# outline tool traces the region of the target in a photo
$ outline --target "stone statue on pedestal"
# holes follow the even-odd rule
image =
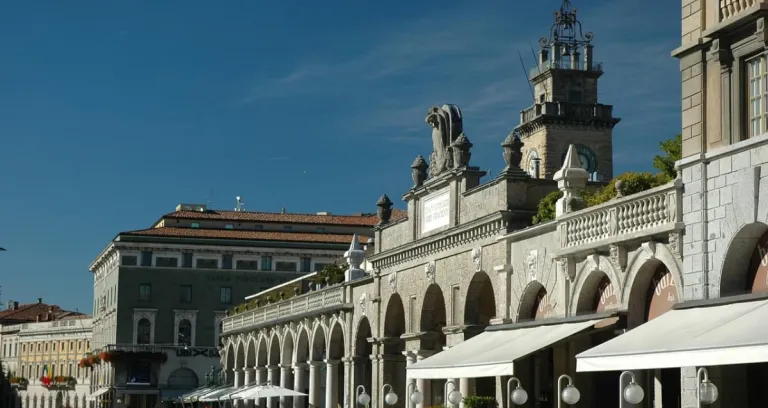
[[[425,120],[432,128],[432,133],[433,151],[430,158],[429,174],[434,177],[453,167],[453,157],[452,146],[454,142],[462,134],[463,130],[462,114],[458,106],[446,104],[441,107],[435,106],[430,109]]]

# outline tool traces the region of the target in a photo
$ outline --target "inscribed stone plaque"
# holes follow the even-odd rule
[[[421,232],[423,234],[449,225],[450,216],[450,194],[449,189],[429,196],[422,201],[422,210],[421,214],[422,224]]]

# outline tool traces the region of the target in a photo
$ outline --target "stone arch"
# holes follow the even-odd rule
[[[763,242],[768,231],[768,225],[760,222],[755,222],[741,227],[733,236],[728,243],[721,263],[717,266],[713,265],[720,273],[720,297],[730,296],[748,293],[751,288],[751,284],[754,279],[751,269],[752,258],[759,242]]]
[[[255,337],[249,336],[247,340],[246,355],[246,367],[251,368],[255,368],[257,361],[257,346]]]
[[[683,282],[681,274],[682,269],[680,260],[664,245],[652,242],[648,242],[641,245],[641,249],[634,254],[627,265],[627,278],[623,285],[620,295],[622,307],[628,311],[627,320],[629,329],[646,322],[646,314],[648,291],[655,275],[663,268],[667,270],[672,278],[677,300],[682,299],[682,292]]]
[[[268,346],[267,341],[265,336],[261,335],[259,337],[256,359],[257,367],[266,367],[268,362]]]
[[[470,325],[486,325],[490,324],[490,320],[497,316],[495,294],[491,279],[486,272],[481,271],[474,274],[467,289],[465,300],[463,323]]]
[[[527,284],[518,303],[517,317],[517,321],[533,320],[536,314],[535,310],[537,306],[537,300],[543,291],[546,295],[546,288],[538,280],[533,280]]]
[[[191,369],[184,367],[180,367],[173,371],[169,376],[167,382],[168,388],[184,390],[191,390],[197,388],[199,385],[199,379],[196,373]]]
[[[392,294],[389,298],[386,306],[383,324],[383,332],[385,337],[398,337],[398,338],[406,332],[406,317],[402,300],[399,294]]]
[[[235,359],[234,361],[235,353],[234,343],[230,342],[228,342],[225,355],[225,367],[223,367],[227,370],[230,370],[235,369],[234,368]]]
[[[577,271],[572,293],[570,309],[571,314],[579,314],[593,312],[597,309],[595,302],[603,290],[609,291],[618,297],[619,291],[621,287],[621,280],[612,262],[607,258],[603,256],[588,257]],[[606,287],[606,280],[611,285],[610,289]],[[621,305],[616,305],[617,309]]]
[[[422,308],[420,318],[420,331],[436,333],[436,343],[431,347],[438,351],[442,351],[442,347],[446,344],[445,334],[442,329],[446,326],[447,322],[446,315],[446,303],[441,288],[436,284],[430,284],[425,292],[422,304]]]
[[[292,333],[287,329],[282,338],[281,364],[291,366],[293,362],[294,348],[294,337]]]
[[[317,324],[315,328],[311,337],[310,350],[310,361],[323,361],[326,357],[326,353],[327,343],[326,339],[325,330],[321,324]]]
[[[280,348],[280,338],[275,331],[270,338],[269,345],[268,358],[268,362],[270,366],[275,366],[280,364],[280,359],[281,355]]]
[[[368,340],[372,335],[372,331],[368,317],[361,317],[355,333],[355,337],[353,353],[355,357],[354,377],[356,385],[363,385],[366,390],[371,389],[373,371],[370,357],[373,353],[372,345]]]
[[[329,359],[338,360],[344,357],[345,343],[345,338],[342,324],[339,322],[334,323],[336,324],[332,324],[330,330],[329,329],[330,334],[328,337],[328,349],[327,358]]]
[[[240,340],[237,344],[235,352],[235,364],[234,369],[240,369],[244,368],[245,364],[245,348],[246,346],[244,341]]]
[[[305,327],[300,327],[296,335],[296,345],[294,353],[295,354],[294,361],[298,363],[305,363],[309,361],[310,353],[309,354],[310,347],[309,334]]]

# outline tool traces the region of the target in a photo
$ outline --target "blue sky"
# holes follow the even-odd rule
[[[472,163],[495,172],[504,167],[499,144],[519,120],[519,111],[532,103],[517,51],[532,65],[531,47],[547,34],[560,0],[529,2],[491,0],[472,2],[458,0],[390,1],[385,4],[346,0],[319,2],[288,0],[277,2],[168,0],[160,2],[94,1],[68,2],[52,1],[6,3],[0,17],[0,245],[9,250],[0,254],[0,299],[28,302],[42,295],[46,301],[91,313],[92,278],[87,265],[119,231],[144,228],[181,202],[208,202],[211,196],[215,208],[233,209],[236,195],[243,195],[248,210],[346,213],[375,211],[376,198],[385,192],[402,208],[399,196],[411,186],[409,167],[416,155],[431,151],[430,130],[423,120],[430,105],[456,103],[463,109],[465,133],[474,144]],[[615,173],[648,169],[660,141],[680,132],[680,87],[678,63],[669,54],[680,43],[680,4],[657,0],[574,0],[586,31],[594,31],[596,60],[605,62],[599,97],[622,119],[614,134]]]

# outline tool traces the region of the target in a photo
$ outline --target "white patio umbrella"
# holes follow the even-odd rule
[[[289,389],[273,385],[265,384],[249,388],[230,395],[230,399],[254,399],[278,397],[302,396],[306,396],[306,394]]]

